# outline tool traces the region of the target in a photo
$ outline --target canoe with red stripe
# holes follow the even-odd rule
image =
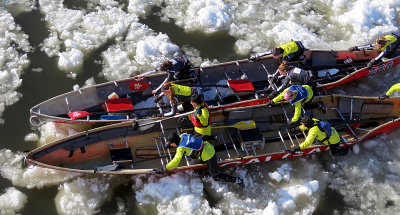
[[[167,150],[164,146],[166,136],[172,132],[179,132],[181,127],[188,126],[178,123],[177,117],[172,117],[168,119],[160,120],[143,119],[135,121],[109,125],[76,134],[35,149],[26,155],[26,159],[29,164],[41,167],[81,173],[112,174],[137,174],[150,173],[155,169],[167,164],[173,157],[174,150]],[[246,164],[251,164],[291,158],[329,151],[327,146],[316,143],[303,151],[293,154],[287,152],[291,145],[297,145],[304,140],[306,133],[290,133],[286,128],[287,114],[289,118],[293,116],[293,106],[284,103],[268,108],[263,105],[234,108],[216,111],[212,113],[212,133],[219,138],[208,141],[215,146],[217,156],[222,160],[218,163],[221,167]],[[361,97],[340,95],[316,96],[313,102],[322,102],[327,108],[326,114],[318,109],[306,109],[307,114],[311,114],[317,119],[329,121],[334,128],[338,131],[342,139],[342,145],[362,144],[363,141],[398,128],[400,124],[400,98],[394,98],[382,100],[376,97]],[[202,164],[192,165],[182,158],[179,167],[171,172],[207,168]],[[255,122],[255,127],[241,127],[236,125],[244,125],[251,120]],[[353,156],[351,152],[345,156]]]

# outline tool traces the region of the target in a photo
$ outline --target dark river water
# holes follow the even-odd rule
[[[93,77],[96,83],[107,81],[101,74],[102,65],[94,62],[102,60],[101,53],[115,42],[110,41],[86,56],[81,70],[75,79],[68,78],[65,72],[58,69],[56,57],[49,57],[41,51],[39,46],[49,35],[49,29],[44,20],[44,15],[37,10],[28,12],[13,14],[16,23],[22,27],[22,31],[29,36],[29,43],[35,49],[28,56],[31,64],[25,70],[21,77],[23,81],[17,91],[23,95],[21,99],[11,106],[7,106],[2,116],[5,121],[4,125],[0,125],[1,147],[16,152],[29,151],[36,147],[36,143],[24,141],[24,137],[31,132],[37,132],[36,128],[31,126],[29,122],[29,108],[56,95],[70,91],[76,83],[81,87],[87,79]],[[224,31],[216,33],[206,34],[200,31],[187,32],[182,28],[172,23],[161,22],[159,16],[153,14],[139,20],[155,31],[167,34],[173,43],[179,46],[189,46],[198,50],[203,59],[216,59],[221,62],[248,57],[236,53],[234,47],[236,39]],[[156,206],[142,206],[135,197],[136,193],[140,191],[131,188],[136,182],[129,176],[119,176],[119,179],[110,179],[110,181],[126,181],[114,187],[110,198],[97,210],[98,214],[116,214],[119,210],[118,199],[122,199],[127,209],[123,211],[127,214],[153,214],[158,212]],[[399,81],[400,68],[396,67],[388,73],[380,74],[350,83],[334,91],[335,92],[359,95],[379,95],[386,91],[391,85]],[[20,213],[24,214],[57,214],[56,197],[59,192],[59,185],[51,185],[41,188],[29,189],[25,187],[15,187],[28,196],[28,201]],[[357,214],[357,208],[362,208],[361,204],[356,206],[350,205],[344,196],[333,187],[320,185],[323,189],[315,202],[315,210],[309,211],[309,214],[319,214],[350,213]],[[303,164],[317,162],[320,170],[331,176],[339,177],[337,173],[329,167],[324,168],[324,155],[319,158],[313,158],[306,161],[302,160]],[[262,169],[272,171],[283,163],[277,162],[268,167],[264,164],[246,167],[242,167],[247,174],[256,174]],[[375,202],[380,202],[387,205],[388,214],[397,214],[389,208],[397,208],[399,193],[395,200],[387,199],[387,196],[379,197]],[[237,192],[238,198],[249,199],[257,202],[257,191],[254,190],[248,194],[244,192]],[[10,180],[0,177],[0,190],[14,186]],[[205,198],[211,206],[217,204],[222,198],[214,198],[212,194],[205,194]],[[384,139],[375,140],[378,142],[394,141],[398,144],[398,135],[392,133]],[[83,6],[77,1],[67,1],[63,3],[68,7],[74,8]],[[358,165],[352,158],[345,158],[343,162],[353,167]],[[349,189],[364,189],[353,182],[348,182]],[[384,172],[382,176],[371,176],[372,180],[381,180],[386,177]],[[222,208],[223,214],[231,214],[230,210]],[[258,184],[262,184],[261,179],[254,179]],[[153,8],[153,12],[159,12],[159,8]],[[42,72],[34,72],[38,68],[42,68]],[[269,192],[271,188],[265,188],[264,192]],[[250,204],[246,207],[256,207],[256,202],[254,206]],[[369,180],[365,176],[361,181]],[[360,167],[365,164],[360,160]],[[393,191],[400,191],[396,186]],[[237,214],[241,214],[241,210],[238,209]],[[377,211],[371,210],[371,214]],[[389,157],[395,159],[400,157]],[[357,158],[363,160],[368,158]],[[86,176],[90,178],[95,176]],[[296,209],[290,212],[294,213]]]

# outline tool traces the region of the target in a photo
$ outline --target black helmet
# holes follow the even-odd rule
[[[198,105],[202,104],[203,103],[203,99],[201,95],[197,94],[193,94],[190,99],[191,101],[192,102]]]
[[[180,138],[178,134],[174,132],[175,133],[170,133],[167,138],[167,143],[166,141],[165,147],[168,148],[170,147],[170,144],[175,143],[177,145],[179,144],[180,140]]]
[[[312,117],[310,116],[306,116],[302,118],[301,122],[305,124],[304,125],[308,128],[312,128],[314,125],[314,121]]]

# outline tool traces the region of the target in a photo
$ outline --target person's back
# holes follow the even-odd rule
[[[278,59],[282,61],[287,61],[287,62],[296,60],[300,59],[303,55],[305,49],[303,45],[300,41],[293,41],[288,43],[278,46],[280,47],[275,48],[273,54],[275,59]]]
[[[183,54],[183,56],[175,58],[169,61],[171,62],[168,67],[167,67],[163,69],[169,70],[169,72],[173,74],[173,78],[176,80],[178,80],[188,78],[190,77],[189,71],[190,69],[190,63],[189,59],[185,56]]]

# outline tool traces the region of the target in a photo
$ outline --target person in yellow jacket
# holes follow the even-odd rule
[[[194,159],[199,159],[202,163],[206,163],[209,171],[213,179],[216,181],[222,180],[227,182],[236,183],[243,188],[244,186],[243,180],[239,177],[235,177],[224,174],[219,172],[219,167],[217,162],[217,158],[214,147],[209,143],[193,136],[193,135],[185,133],[181,134],[180,136],[176,133],[171,133],[167,139],[166,147],[177,147],[176,153],[173,159],[166,165],[161,168],[155,170],[156,172],[161,173],[171,170],[179,166],[181,160],[184,156],[188,156]]]
[[[194,127],[195,134],[193,136],[198,137],[204,140],[209,140],[214,139],[216,138],[211,135],[211,117],[209,109],[207,105],[203,100],[203,96],[196,94],[195,94],[191,96],[191,104],[194,108],[193,112],[189,117],[189,118],[192,123]]]
[[[272,53],[274,58],[277,59],[279,59],[279,61],[292,61],[297,59],[303,55],[305,49],[304,48],[303,44],[299,41],[294,41],[281,45],[274,49],[273,53]]]
[[[262,57],[268,55],[273,54],[273,58],[278,59],[280,62],[285,61],[293,61],[299,59],[300,61],[303,57],[304,51],[305,49],[301,41],[294,41],[281,45],[277,47],[271,51],[269,51],[262,53],[250,56],[249,60],[253,61],[258,60]]]
[[[387,99],[395,92],[400,91],[400,83],[396,83],[398,84],[395,84],[392,86],[391,87],[383,96],[380,96],[381,99]]]
[[[292,85],[286,89],[276,97],[268,102],[267,105],[269,107],[278,102],[284,100],[288,101],[290,104],[295,106],[295,111],[294,115],[289,123],[289,128],[293,127],[299,119],[301,112],[302,104],[307,103],[311,101],[313,97],[313,92],[310,86],[306,85]]]
[[[388,35],[382,36],[376,39],[375,44],[370,44],[359,46],[355,46],[350,48],[349,50],[350,52],[354,51],[358,51],[362,49],[368,48],[372,48],[376,47],[382,52],[375,58],[371,59],[371,61],[367,64],[367,68],[371,68],[374,65],[380,62],[383,57],[387,57],[391,55],[399,46],[400,42],[400,33],[394,32],[392,32],[392,33]]]
[[[348,148],[340,146],[340,137],[338,133],[335,128],[331,126],[329,122],[323,121],[313,118],[309,116],[305,116],[301,121],[301,126],[291,129],[291,132],[297,133],[297,132],[309,130],[306,139],[298,146],[293,147],[290,151],[292,154],[297,152],[303,150],[313,144],[315,140],[320,142],[325,145],[329,145],[332,155],[338,156],[347,154]]]

